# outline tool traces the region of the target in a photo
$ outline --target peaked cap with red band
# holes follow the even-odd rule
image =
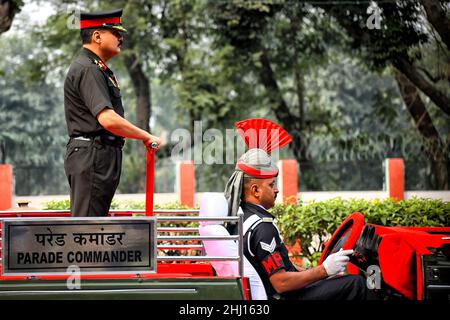
[[[122,9],[113,10],[104,12],[92,13],[80,13],[80,29],[101,28],[110,28],[118,30],[122,32],[128,32],[122,25],[121,20],[122,13]]]
[[[228,204],[229,215],[233,216],[237,214],[242,194],[244,177],[250,177],[260,179],[267,179],[276,177],[278,174],[278,167],[273,163],[269,153],[286,145],[292,140],[285,130],[278,125],[268,120],[262,119],[248,119],[236,123],[236,127],[243,138],[246,144],[250,149],[240,157],[236,164],[235,171],[227,183],[225,190],[225,194]]]

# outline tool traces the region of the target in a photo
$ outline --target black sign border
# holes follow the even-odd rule
[[[156,225],[157,221],[155,217],[141,217],[137,218],[125,217],[117,217],[113,218],[101,217],[94,217],[90,218],[75,218],[79,221],[97,221],[90,225],[127,225],[144,224],[148,226],[149,235],[150,241],[153,233],[154,240],[154,244],[149,243],[149,249],[154,251],[154,260],[149,253],[149,264],[138,266],[108,266],[88,267],[86,266],[80,267],[81,273],[88,274],[94,274],[98,273],[107,274],[124,274],[137,272],[141,274],[148,273],[157,273],[157,249],[156,244],[157,240],[156,231]],[[4,230],[7,223],[8,235],[8,239],[10,239],[11,226],[48,226],[55,222],[62,222],[53,225],[83,225],[83,223],[66,223],[67,219],[58,218],[34,217],[32,218],[20,218],[16,219],[12,218],[3,219],[2,224],[2,247],[5,242]],[[10,261],[9,257],[11,241],[8,241],[7,273],[2,266],[1,274],[6,276],[25,275],[26,270],[44,270],[42,271],[29,272],[30,275],[58,275],[67,274],[67,272],[55,271],[55,269],[60,269],[67,270],[67,267],[21,268],[10,269]],[[4,266],[6,255],[4,248],[2,248],[2,264]],[[120,270],[114,271],[107,271],[107,269],[120,268]],[[116,220],[126,220],[127,222],[120,223]],[[34,223],[26,224],[33,221],[43,223]],[[96,222],[103,219],[106,222]],[[24,222],[24,224],[14,224],[19,222]],[[147,267],[151,270],[141,270]],[[45,272],[45,269],[54,270]],[[44,220],[50,222],[44,224]],[[99,271],[91,270],[93,269],[100,269]],[[151,269],[152,261],[154,266]],[[130,221],[135,219],[137,221]]]

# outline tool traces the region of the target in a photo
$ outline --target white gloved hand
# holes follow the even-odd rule
[[[352,249],[348,250],[342,250],[342,249],[336,253],[332,254],[327,257],[323,263],[323,265],[328,275],[329,276],[333,276],[338,274],[344,272],[347,264],[349,260],[350,259],[348,255],[354,254]]]

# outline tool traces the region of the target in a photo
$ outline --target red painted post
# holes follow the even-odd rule
[[[13,169],[12,165],[8,164],[1,164],[0,167],[0,210],[6,210],[11,209],[13,205],[12,201],[13,193]]]
[[[155,154],[155,150],[150,148],[147,148],[146,171],[146,203],[145,210],[146,216],[152,216],[153,214],[154,189],[154,176]]]
[[[279,187],[282,198],[284,204],[297,204],[298,182],[298,178],[297,161],[292,159],[288,160],[279,160],[279,167],[280,170],[279,175]]]
[[[403,200],[404,198],[405,183],[404,170],[404,162],[402,158],[389,158],[385,160],[386,180],[386,186],[389,197],[395,200]]]
[[[180,161],[177,165],[177,173],[178,191],[179,201],[181,205],[191,208],[195,207],[195,169],[193,161]]]

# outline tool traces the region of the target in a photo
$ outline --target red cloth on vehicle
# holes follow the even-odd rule
[[[412,299],[416,296],[415,286],[422,288],[421,283],[416,282],[422,280],[422,271],[416,269],[416,257],[423,255],[433,253],[427,248],[438,248],[450,241],[442,239],[444,235],[434,234],[430,234],[426,232],[397,227],[384,227],[376,226],[376,233],[383,238],[378,249],[380,268],[382,272],[382,277],[385,282],[407,298]]]

